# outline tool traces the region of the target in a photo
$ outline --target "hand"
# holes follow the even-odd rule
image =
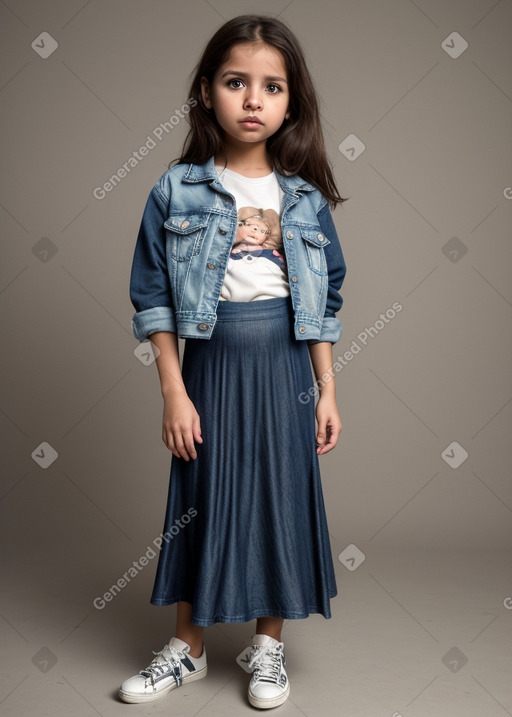
[[[265,240],[263,244],[264,248],[275,250],[280,252],[284,251],[284,248],[281,235],[280,234],[276,236],[275,234],[270,234]]]
[[[342,429],[342,425],[334,396],[326,395],[320,395],[316,408],[316,415],[318,426],[316,441],[318,445],[317,450],[318,455],[325,454],[335,447]]]
[[[200,417],[193,403],[185,392],[164,395],[164,402],[162,436],[164,443],[174,456],[182,458],[187,461],[198,458],[194,442],[202,443]]]

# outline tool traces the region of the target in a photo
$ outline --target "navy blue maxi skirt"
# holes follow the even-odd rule
[[[291,619],[305,618],[313,612],[331,618],[329,601],[337,592],[316,449],[314,401],[304,402],[298,398],[314,384],[306,341],[297,341],[293,334],[293,311],[290,296],[250,302],[218,302],[217,321],[210,339],[186,339],[181,372],[189,395],[200,416],[203,444],[196,444],[197,459],[188,461],[172,456],[167,508],[151,604],[165,606],[182,600],[192,604],[192,623],[204,627],[218,622],[237,623],[264,616]]]

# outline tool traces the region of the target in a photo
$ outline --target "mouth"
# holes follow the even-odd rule
[[[249,116],[241,120],[241,125],[242,124],[249,127],[255,127],[262,126],[263,123],[255,116]]]

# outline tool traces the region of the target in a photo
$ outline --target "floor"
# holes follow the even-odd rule
[[[291,691],[289,700],[273,712],[294,717],[501,717],[512,714],[512,563],[510,554],[389,549],[358,560],[335,560],[339,593],[332,601],[333,616],[329,621],[316,614],[306,620],[286,621],[283,633]],[[154,568],[143,570],[101,609],[95,608],[90,597],[101,582],[100,596],[117,580],[103,574],[88,578],[82,585],[73,577],[65,589],[42,583],[40,589],[24,587],[25,576],[18,577],[2,587],[0,714],[4,717],[72,715],[78,717],[122,715],[220,716],[254,714],[245,697],[249,676],[235,661],[248,644],[256,623],[237,625],[218,624],[205,630],[209,672],[206,678],[179,689],[157,702],[145,705],[126,705],[116,699],[118,684],[150,663],[152,651],[160,649],[171,634],[175,607],[158,608],[147,604]]]

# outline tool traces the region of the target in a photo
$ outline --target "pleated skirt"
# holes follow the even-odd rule
[[[210,339],[186,339],[181,372],[187,391],[200,416],[203,444],[196,444],[197,458],[190,461],[172,456],[167,506],[151,604],[168,605],[182,600],[192,604],[192,624],[207,626],[220,622],[231,623],[246,622],[258,617],[305,618],[313,612],[331,618],[329,601],[337,592],[316,447],[314,401],[302,398],[314,382],[306,341],[296,341],[293,332],[293,311],[290,296],[249,302],[218,302],[217,321]]]

